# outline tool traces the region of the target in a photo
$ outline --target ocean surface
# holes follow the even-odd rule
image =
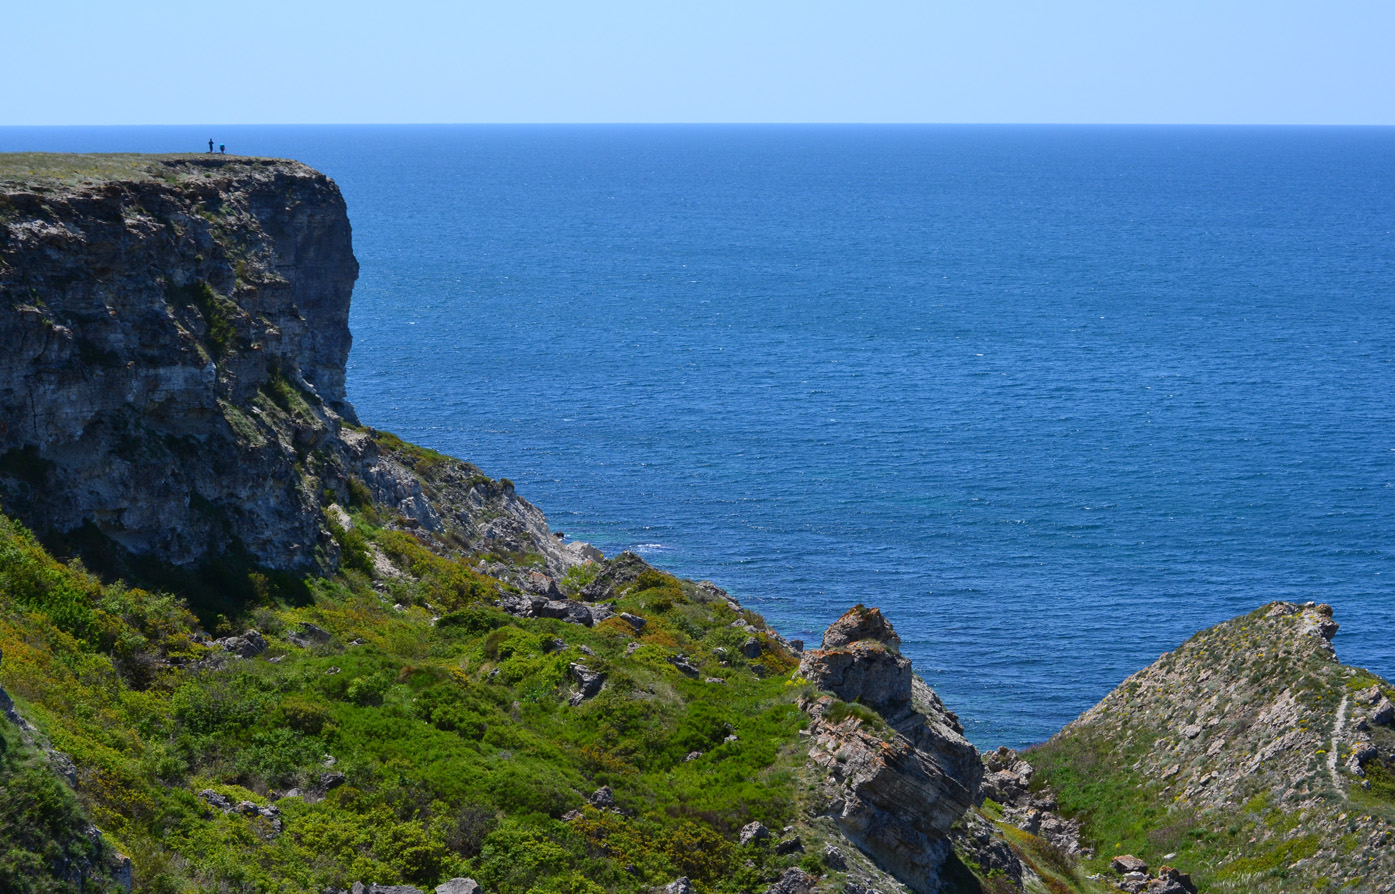
[[[718,582],[789,635],[817,643],[821,629],[856,601],[882,607],[902,634],[905,651],[982,747],[1040,742],[1131,674],[1200,629],[1275,599],[1329,601],[1343,626],[1335,641],[1341,659],[1395,678],[1395,129],[1120,127],[427,127],[0,128],[0,150],[199,151],[210,137],[239,153],[297,157],[335,177],[347,197],[362,274],[355,295],[349,394],[364,421],[510,477],[559,529],[612,553],[631,548],[673,572]]]

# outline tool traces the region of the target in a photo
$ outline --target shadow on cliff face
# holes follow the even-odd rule
[[[254,563],[242,549],[234,549],[215,556],[194,567],[175,566],[152,556],[134,554],[104,534],[94,523],[88,523],[66,534],[52,532],[40,538],[49,551],[65,559],[80,559],[88,570],[109,582],[120,580],[133,587],[180,596],[209,632],[228,632],[241,628],[238,622],[254,608],[273,604],[286,607],[304,606],[313,603],[313,598],[304,575],[267,569]]]

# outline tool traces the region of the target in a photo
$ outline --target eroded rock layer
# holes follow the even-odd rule
[[[942,889],[941,869],[953,850],[948,837],[956,822],[974,805],[983,770],[976,748],[964,738],[961,724],[898,652],[899,638],[879,610],[856,606],[831,626],[820,649],[803,653],[799,673],[820,689],[832,693],[802,704],[811,717],[809,760],[823,772],[826,809],[844,835],[912,890],[931,893]]]

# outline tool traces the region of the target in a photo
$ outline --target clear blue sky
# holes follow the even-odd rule
[[[43,124],[610,122],[1019,122],[1395,124],[1395,0],[1167,0],[1096,0],[931,2],[775,0],[681,2],[612,0],[452,2],[441,0],[127,0],[2,0],[0,22],[5,47],[0,89],[0,125]]]

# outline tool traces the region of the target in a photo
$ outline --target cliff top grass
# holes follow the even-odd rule
[[[196,171],[207,173],[229,168],[244,168],[295,163],[279,159],[197,153],[142,154],[138,153],[58,153],[31,152],[27,153],[0,153],[0,187],[30,186],[60,184],[66,186],[93,186],[111,182],[161,179],[176,182]]]

